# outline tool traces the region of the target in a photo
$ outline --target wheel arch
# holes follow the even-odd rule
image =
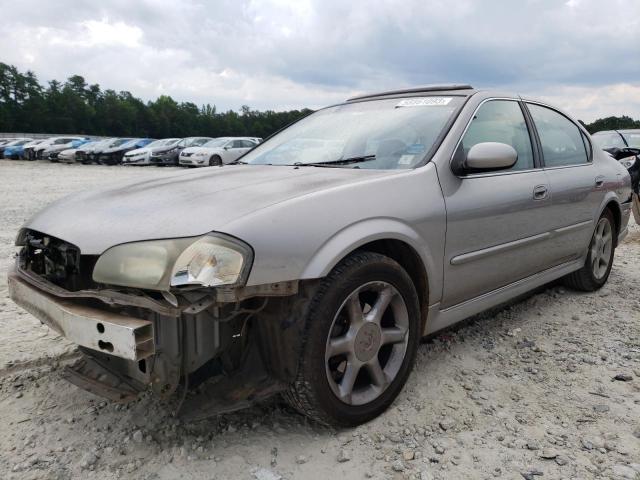
[[[622,217],[622,210],[616,196],[612,194],[612,195],[606,197],[602,204],[597,217],[596,220],[602,215],[604,211],[608,209],[612,214],[614,218],[615,226],[614,224],[615,231],[614,242],[614,246],[617,246],[618,242],[618,237],[620,233],[621,229]]]
[[[353,225],[335,235],[320,248],[306,266],[300,278],[324,278],[339,263],[344,259],[355,252],[362,251],[369,251],[385,255],[399,263],[411,277],[419,297],[423,328],[426,321],[428,308],[431,303],[438,301],[437,297],[438,271],[432,254],[419,235],[409,226],[396,220],[385,218],[377,218]]]
[[[427,271],[421,257],[413,247],[407,243],[401,240],[388,238],[372,241],[357,248],[355,251],[368,251],[378,253],[386,256],[394,260],[401,265],[411,278],[417,291],[420,306],[421,318],[421,331],[423,333],[427,318],[429,303],[429,288]]]

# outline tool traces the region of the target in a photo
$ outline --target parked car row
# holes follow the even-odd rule
[[[81,137],[52,137],[36,140],[29,138],[12,138],[0,140],[0,158],[35,160],[48,160],[53,162],[113,165],[119,164],[130,165],[179,165],[192,167],[222,165],[232,162],[260,143],[263,139],[256,137],[197,137],[154,139],[146,138],[119,138],[93,139]]]

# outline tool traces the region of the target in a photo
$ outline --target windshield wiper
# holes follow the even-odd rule
[[[319,162],[307,163],[297,162],[292,165],[297,166],[306,166],[325,167],[329,167],[333,165],[347,165],[365,162],[375,160],[376,156],[374,155],[364,155],[362,156],[357,156],[337,159]]]

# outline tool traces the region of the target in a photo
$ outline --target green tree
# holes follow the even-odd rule
[[[163,137],[248,135],[266,137],[290,123],[312,112],[308,109],[279,112],[254,110],[246,104],[237,111],[218,112],[215,104],[210,103],[200,106],[190,102],[179,103],[169,96],[163,95],[146,103],[126,91],[102,90],[98,84],[89,85],[81,75],[72,75],[64,83],[54,80],[42,87],[33,71],[21,73],[16,67],[0,62],[0,131],[17,131],[37,133],[74,133],[109,136],[129,136],[159,138]]]
[[[640,121],[634,120],[628,116],[612,116],[604,118],[598,119],[590,124],[586,125],[587,130],[591,133],[606,130],[610,130],[640,128]]]

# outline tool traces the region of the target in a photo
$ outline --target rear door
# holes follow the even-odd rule
[[[616,178],[608,179],[602,176],[592,161],[593,155],[592,146],[588,138],[574,122],[560,112],[545,105],[527,102],[526,106],[531,115],[541,149],[543,162],[553,193],[552,205],[549,211],[549,219],[555,232],[551,247],[557,264],[579,258],[585,253],[593,233],[594,221],[605,195],[605,186],[608,181],[616,181]]]
[[[483,102],[477,109],[458,145],[455,155],[465,155],[474,144],[485,142],[499,142],[511,145],[518,154],[517,164],[508,170],[461,175],[447,182],[443,188],[447,213],[447,222],[442,307],[446,308],[489,292],[545,269],[552,263],[552,255],[548,250],[549,229],[548,210],[551,204],[551,191],[546,173],[539,165],[537,146],[530,131],[530,124],[521,103],[515,99],[490,99]]]

